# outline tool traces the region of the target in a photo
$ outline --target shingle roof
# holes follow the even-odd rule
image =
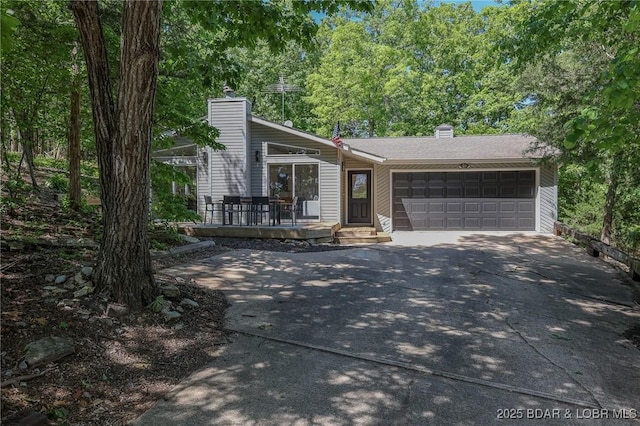
[[[389,161],[428,161],[435,160],[445,161],[520,160],[534,158],[541,158],[545,155],[542,151],[528,152],[537,140],[531,136],[510,134],[512,135],[494,135],[458,136],[451,138],[417,137],[371,138],[359,139],[343,139],[345,145],[352,149],[381,157]]]

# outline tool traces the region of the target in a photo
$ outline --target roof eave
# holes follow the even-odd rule
[[[351,154],[356,157],[361,158],[381,164],[386,162],[387,160],[386,158],[369,153],[360,150],[354,149],[347,144],[344,144],[342,148],[344,152]]]
[[[536,158],[528,158],[516,157],[512,158],[502,157],[501,158],[485,159],[464,158],[452,159],[387,159],[386,164],[452,164],[467,163],[476,164],[499,163],[530,163],[538,159]]]
[[[251,116],[250,119],[251,122],[275,129],[284,132],[327,145],[336,148],[335,144],[331,141],[297,129],[288,127],[283,125],[266,120],[255,116]]]

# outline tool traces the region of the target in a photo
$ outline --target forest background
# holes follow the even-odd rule
[[[446,122],[454,126],[456,134],[528,133],[558,148],[559,180],[559,220],[636,254],[640,247],[640,45],[640,5],[634,1],[515,1],[489,4],[477,11],[471,3],[380,0],[364,12],[335,1],[333,13],[307,17],[310,37],[292,37],[286,25],[259,30],[264,37],[236,43],[248,29],[239,24],[237,33],[227,27],[215,30],[194,18],[190,1],[164,1],[158,83],[153,121],[154,149],[171,145],[170,133],[176,131],[200,144],[222,148],[215,141],[216,132],[200,120],[206,113],[206,98],[220,97],[225,84],[251,101],[254,114],[276,122],[291,120],[296,128],[329,137],[336,122],[340,121],[343,138],[432,135],[435,127]],[[23,165],[33,173],[39,158],[72,172],[55,176],[48,184],[70,192],[67,208],[82,209],[86,194],[99,196],[95,167],[96,150],[89,93],[79,34],[66,1],[31,2],[6,0],[2,4],[2,49],[1,134],[5,192],[1,205],[3,215],[21,201],[18,190],[37,181],[23,182],[19,170]],[[188,183],[190,178],[175,168],[153,162],[151,170],[155,217],[171,220],[194,219],[194,213],[185,208],[184,199],[171,195],[171,182]],[[121,2],[101,1],[102,25],[110,61],[117,65],[122,21]],[[111,67],[113,81],[118,80],[118,66]]]

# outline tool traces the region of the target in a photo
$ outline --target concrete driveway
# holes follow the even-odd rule
[[[634,417],[640,417],[640,351],[620,335],[632,325],[640,323],[640,310],[634,305],[632,287],[607,263],[591,257],[560,238],[546,235],[461,235],[454,243],[432,245],[428,235],[415,234],[406,238],[427,239],[333,251],[296,254],[240,250],[163,271],[193,278],[201,284],[224,290],[231,304],[227,326],[236,333],[211,366],[191,376],[136,421],[137,425],[290,425],[555,424],[640,424]]]

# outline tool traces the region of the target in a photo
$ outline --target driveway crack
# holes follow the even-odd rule
[[[543,353],[523,335],[520,331],[516,329],[510,321],[508,317],[503,317],[506,323],[511,330],[517,334],[520,339],[536,353],[551,364],[557,368],[563,371],[567,377],[584,391],[591,396],[592,400],[597,404],[598,408],[602,409],[603,407],[601,403],[591,390],[586,387],[569,372],[566,368],[559,364],[555,362],[550,358]]]

